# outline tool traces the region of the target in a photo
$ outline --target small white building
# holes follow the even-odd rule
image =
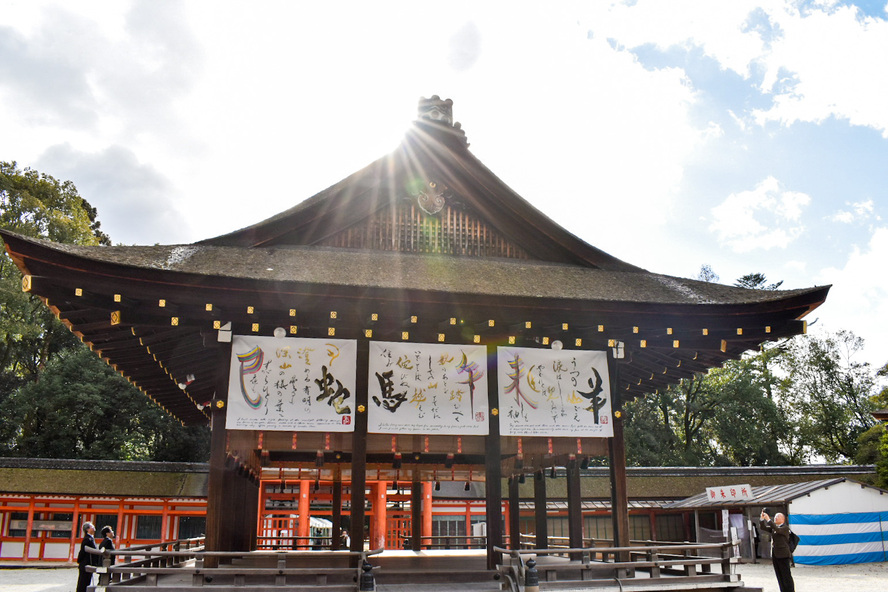
[[[888,492],[868,485],[842,479],[836,483],[825,485],[790,501],[790,527],[801,539],[793,557],[796,563],[823,565],[888,561]]]
[[[736,527],[744,556],[752,556],[756,534],[761,534],[763,544],[767,542],[767,533],[757,532],[759,515],[764,507],[772,517],[779,511],[787,515],[791,528],[800,538],[793,560],[798,564],[827,565],[888,561],[888,492],[879,488],[842,478],[833,479],[781,485],[751,487],[753,493],[749,499],[724,501],[710,498],[707,492],[664,506],[664,509],[693,509],[696,515],[699,511],[721,509],[728,515],[730,526]],[[767,556],[767,544],[759,546],[763,556]]]

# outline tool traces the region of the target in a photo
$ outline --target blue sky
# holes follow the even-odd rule
[[[131,244],[189,242],[243,227],[296,204],[393,149],[414,117],[419,96],[448,96],[476,155],[510,186],[576,235],[614,255],[656,272],[693,278],[708,263],[726,284],[747,273],[759,272],[789,288],[834,284],[828,303],[812,315],[812,332],[848,329],[867,340],[861,360],[880,366],[888,362],[888,68],[888,2],[753,0],[640,0],[625,2],[326,2],[142,1],[67,2],[0,0],[0,157],[71,181],[98,210],[103,226],[115,242]]]

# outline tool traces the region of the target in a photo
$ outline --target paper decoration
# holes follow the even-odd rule
[[[369,353],[368,393],[368,431],[372,433],[483,435],[488,434],[488,400],[486,346],[479,346],[392,342],[371,342]]]
[[[500,431],[502,435],[519,436],[534,436],[613,437],[611,399],[606,352],[592,351],[540,349],[512,347],[498,347],[498,374]]]
[[[354,340],[283,338],[233,335],[226,429],[297,431],[348,432],[353,431],[355,405],[356,344]]]

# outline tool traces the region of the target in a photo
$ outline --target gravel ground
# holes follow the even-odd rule
[[[797,592],[881,592],[888,589],[888,562],[834,566],[796,566],[793,571]],[[69,592],[74,589],[77,578],[77,568],[66,567],[41,569],[0,569],[0,592]],[[766,592],[778,592],[777,586],[771,563],[738,565],[737,571],[741,574],[741,578],[747,586],[761,587]]]
[[[797,565],[792,571],[797,592],[880,592],[888,589],[888,562],[830,566]],[[765,592],[779,592],[772,565],[767,563],[737,565],[737,570],[746,586],[762,587]]]

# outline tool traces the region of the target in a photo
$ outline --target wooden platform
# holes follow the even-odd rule
[[[204,568],[200,559],[171,557],[172,561],[150,564],[139,561],[128,564],[117,564],[110,570],[115,580],[107,588],[126,588],[139,591],[202,588],[216,592],[270,592],[284,590],[311,590],[315,592],[357,592],[359,588],[359,571],[355,565],[356,556],[345,552],[266,553],[238,553],[224,559],[219,567]],[[487,570],[486,552],[474,550],[432,550],[428,551],[387,551],[370,556],[377,592],[411,592],[496,591],[523,592],[524,582],[511,557],[504,555],[504,564],[497,570]],[[632,572],[616,580],[614,563],[586,559],[582,561],[551,555],[521,554],[522,560],[539,559],[537,569],[541,590],[615,592],[633,590],[638,592],[716,590],[752,592],[759,589],[744,588],[739,576],[716,573],[677,571],[672,574],[651,569],[651,561],[635,560]],[[688,564],[689,559],[676,560]]]

